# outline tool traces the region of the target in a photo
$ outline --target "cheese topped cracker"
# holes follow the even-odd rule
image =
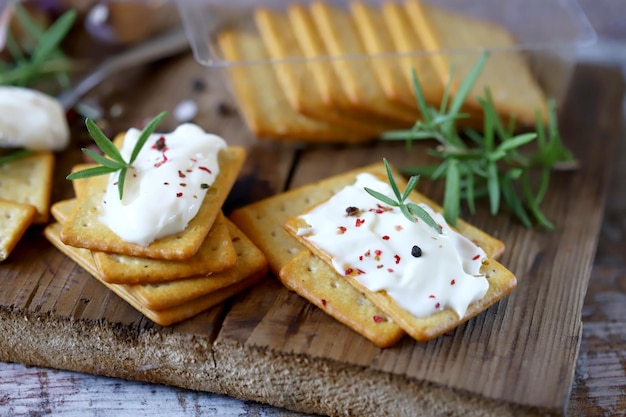
[[[126,241],[145,246],[156,239],[182,231],[197,213],[208,190],[219,173],[218,152],[227,146],[225,140],[218,136],[206,133],[199,127],[193,124],[182,124],[169,134],[156,133],[151,135],[126,176],[124,197],[120,201],[117,184],[120,172],[110,175],[107,189],[103,202],[103,213],[99,220]],[[126,134],[124,142],[120,152],[124,158],[129,158],[141,132],[136,129],[130,129]]]
[[[383,290],[402,307],[417,317],[425,317],[449,307],[462,318],[470,304],[483,298],[489,288],[488,280],[480,270],[487,256],[482,249],[447,225],[444,218],[425,204],[420,204],[440,226],[442,233],[420,220],[412,222],[397,208],[378,203],[363,188],[368,187],[391,197],[393,193],[390,186],[369,173],[358,175],[355,183],[344,188],[328,200],[300,216],[307,226],[299,228],[298,234],[329,255],[334,269],[342,276],[352,276],[371,291]]]

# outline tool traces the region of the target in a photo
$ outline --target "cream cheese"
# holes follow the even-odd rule
[[[226,148],[226,142],[219,136],[207,133],[195,124],[181,124],[173,132],[166,134],[155,133],[151,135],[126,175],[123,197],[120,201],[117,184],[119,172],[111,174],[103,201],[103,212],[99,220],[124,240],[144,246],[159,238],[182,231],[198,212],[208,189],[214,182],[219,173],[218,154],[220,150]],[[140,135],[140,131],[134,128],[127,131],[121,152],[124,159],[129,161],[132,150]]]
[[[414,223],[410,221],[397,209],[381,203],[366,192],[364,186],[394,198],[393,193],[388,184],[367,173],[358,175],[355,183],[344,188],[327,201],[300,217],[311,227],[299,229],[298,234],[302,235],[320,249],[332,256],[333,266],[339,274],[352,276],[373,292],[383,290],[403,308],[418,317],[424,317],[448,307],[463,317],[470,303],[483,298],[489,287],[488,279],[479,271],[486,256],[485,251],[451,228],[442,216],[424,204],[420,204],[441,227],[441,234],[420,220]]]
[[[69,140],[69,128],[62,105],[54,98],[43,93],[27,88],[7,86],[0,86],[0,147],[14,148],[21,147],[38,151],[50,150],[59,151],[67,147]]]

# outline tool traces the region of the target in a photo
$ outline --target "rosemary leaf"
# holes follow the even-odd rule
[[[87,168],[83,170],[77,171],[68,175],[65,179],[72,180],[83,179],[91,177],[104,175],[112,173],[117,171],[117,169],[105,166],[97,166],[95,167]]]
[[[18,150],[13,150],[8,153],[0,154],[0,166],[4,165],[29,156],[33,153],[31,150],[23,149],[16,149]]]
[[[158,126],[166,116],[168,112],[162,112],[149,122],[142,131],[133,150],[129,161],[129,165],[133,163],[137,157],[140,151],[151,134],[155,131]]]
[[[85,122],[88,131],[90,135],[98,147],[103,153],[107,155],[112,159],[126,165],[126,163],[117,147],[114,145],[110,139],[106,137],[106,136],[94,121],[88,118]]]

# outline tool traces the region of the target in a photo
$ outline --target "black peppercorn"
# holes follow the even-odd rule
[[[416,245],[412,246],[411,255],[417,258],[422,256],[422,251],[420,247]]]
[[[345,211],[348,216],[354,216],[358,214],[359,213],[359,209],[357,207],[349,206],[351,207],[347,207]]]

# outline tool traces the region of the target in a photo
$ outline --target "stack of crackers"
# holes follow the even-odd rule
[[[6,260],[21,238],[31,224],[45,224],[49,218],[49,210],[54,164],[54,154],[47,152],[36,152],[26,157],[0,165],[0,262]]]
[[[293,3],[283,10],[272,10],[263,6],[254,10],[254,26],[228,27],[217,34],[217,42],[223,59],[229,62],[249,65],[234,65],[226,70],[231,82],[233,92],[249,128],[259,137],[320,142],[362,142],[375,138],[385,131],[411,127],[420,117],[413,89],[412,69],[416,74],[428,104],[439,107],[448,81],[452,96],[486,47],[496,49],[467,98],[465,112],[475,119],[466,121],[470,126],[479,126],[482,118],[481,106],[477,98],[485,96],[485,88],[489,88],[498,112],[507,118],[511,116],[523,124],[534,124],[537,111],[546,115],[546,99],[523,57],[516,49],[516,41],[504,27],[415,0],[383,1],[377,8],[364,1],[351,1],[348,8],[342,9],[318,0],[313,0],[309,5]]]
[[[329,261],[329,254],[320,254],[299,235],[294,218],[330,198],[344,187],[354,182],[358,174],[366,171],[386,180],[385,168],[382,163],[369,166],[283,193],[235,210],[230,217],[267,256],[270,269],[284,285],[381,348],[392,346],[406,334],[419,341],[427,341],[448,331],[478,314],[510,292],[516,285],[516,277],[494,259],[504,252],[504,243],[459,219],[457,226],[458,231],[483,249],[489,258],[481,270],[489,280],[489,290],[483,298],[471,304],[462,318],[447,308],[427,317],[417,318],[400,307],[383,291],[372,292],[352,277],[337,273]],[[415,190],[410,197],[413,202],[427,204],[438,212],[442,209]],[[398,186],[403,190],[407,183],[398,180]],[[400,174],[394,171],[394,177],[401,178]]]
[[[249,287],[264,277],[267,271],[267,263],[264,254],[230,221],[222,213],[222,206],[237,177],[245,158],[244,148],[228,147],[217,155],[221,171],[207,193],[201,207],[184,231],[158,239],[147,246],[126,242],[98,220],[102,212],[102,201],[108,182],[108,176],[93,177],[73,181],[76,198],[55,203],[51,210],[56,222],[47,226],[44,232],[49,241],[103,284],[155,323],[165,326],[190,318]],[[85,164],[73,168],[77,170],[86,168]]]

